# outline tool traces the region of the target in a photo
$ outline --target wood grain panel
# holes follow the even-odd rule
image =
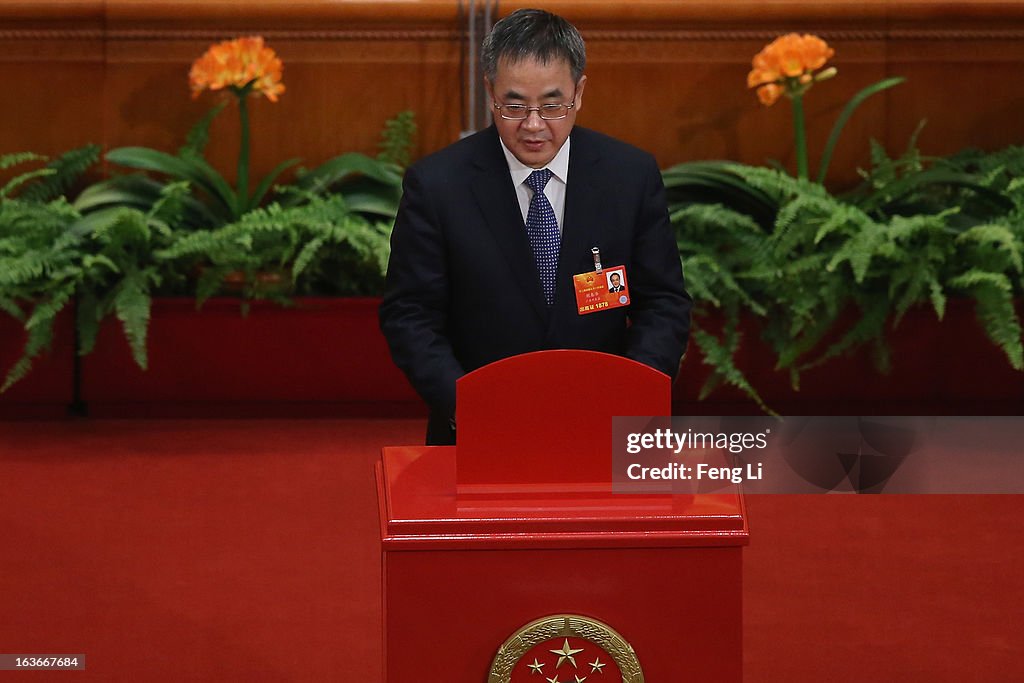
[[[186,81],[189,64],[214,41],[258,31],[283,58],[286,92],[279,103],[253,102],[253,171],[260,175],[285,158],[300,157],[310,165],[345,151],[375,152],[382,122],[402,109],[414,109],[422,129],[417,154],[425,154],[455,140],[461,128],[462,37],[457,1],[288,0],[40,0],[36,2],[0,1],[0,75],[8,96],[0,116],[0,151],[31,149],[52,154],[93,140],[109,147],[132,144],[176,150],[189,128],[213,102],[213,94],[190,100]],[[1024,94],[1018,75],[1024,63],[1024,3],[1015,1],[879,0],[850,1],[738,0],[553,0],[543,5],[576,21],[588,42],[590,80],[580,122],[654,151],[663,167],[688,159],[727,158],[758,164],[774,158],[792,168],[792,135],[788,102],[765,109],[744,85],[751,58],[767,41],[789,29],[818,32],[836,48],[837,78],[814,87],[806,102],[813,169],[832,123],[846,101],[861,88],[885,76],[904,75],[909,81],[865,104],[850,123],[836,152],[831,179],[841,185],[856,180],[855,168],[868,162],[868,140],[875,137],[894,151],[902,148],[921,118],[929,120],[919,143],[927,154],[948,153],[969,145],[991,148],[1024,141],[1024,126],[1019,123]],[[230,177],[237,151],[237,121],[232,107],[215,123],[209,151],[212,162]],[[533,3],[501,3],[502,14]]]

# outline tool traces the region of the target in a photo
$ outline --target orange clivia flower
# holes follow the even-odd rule
[[[776,39],[761,50],[752,60],[752,68],[747,77],[748,88],[757,88],[760,101],[766,105],[772,105],[782,93],[791,96],[804,93],[813,83],[835,75],[835,69],[828,69],[817,74],[812,73],[824,66],[828,59],[834,55],[834,50],[822,39],[814,35],[790,33]]]
[[[251,93],[263,93],[271,102],[276,102],[278,96],[286,90],[281,81],[282,63],[273,50],[265,46],[262,36],[250,36],[222,42],[213,46],[192,64],[189,75],[190,86],[194,99],[204,90],[218,90],[229,87],[238,93],[248,85]]]
[[[757,93],[758,97],[762,104],[769,106],[773,104],[782,95],[783,91],[782,87],[773,83],[766,84],[758,88]]]

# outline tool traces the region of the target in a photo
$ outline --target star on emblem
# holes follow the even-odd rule
[[[586,677],[582,677],[582,679],[579,675],[575,675],[575,683],[583,683],[586,679]]]
[[[548,650],[553,654],[560,655],[556,665],[556,669],[560,667],[567,658],[575,669],[577,666],[573,655],[583,651],[583,648],[577,649],[571,649],[566,638],[565,638],[562,650]]]
[[[592,668],[592,673],[596,672],[603,675],[603,668],[607,664],[600,662],[599,657],[596,657],[594,662],[588,663]]]
[[[528,664],[528,668],[532,670],[530,674],[542,674],[542,670],[545,664],[539,662],[535,656],[534,662],[532,664]]]
[[[557,674],[552,678],[546,678],[545,680],[549,683],[559,683],[558,679],[558,675]]]

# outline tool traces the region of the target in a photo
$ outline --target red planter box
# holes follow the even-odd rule
[[[0,396],[0,418],[49,418],[65,416],[74,397],[74,312],[69,309],[61,313],[55,321],[53,342],[50,350],[35,361],[28,375]],[[26,339],[26,334],[21,323],[6,314],[0,314],[0,385],[10,369],[21,356]]]
[[[149,331],[149,368],[145,372],[135,365],[118,321],[104,323],[94,352],[82,359],[82,396],[92,416],[406,416],[426,414],[424,407],[400,371],[393,364],[377,322],[378,298],[297,299],[293,309],[266,302],[254,302],[244,317],[237,299],[211,299],[198,311],[192,299],[155,299]]]
[[[801,373],[799,391],[791,387],[788,373],[774,370],[775,354],[761,338],[755,318],[741,320],[743,336],[737,364],[770,407],[783,415],[808,415],[1019,414],[1024,412],[1024,372],[1014,370],[1002,351],[988,339],[975,317],[973,300],[950,299],[942,322],[929,307],[910,310],[897,327],[886,332],[891,356],[891,372],[885,376],[877,370],[867,347],[850,356],[832,359],[820,367]],[[674,387],[673,404],[675,414],[760,414],[756,404],[733,386],[720,386],[703,401],[696,399],[711,370],[692,343]],[[696,320],[695,324],[708,323],[718,334],[722,321]]]
[[[149,371],[136,368],[118,322],[104,323],[95,351],[82,359],[81,397],[95,416],[423,416],[427,411],[391,359],[377,323],[377,298],[299,299],[294,309],[259,301],[244,318],[237,299],[213,299],[197,312],[193,299],[156,299],[149,334]],[[878,373],[867,349],[802,374],[800,390],[790,388],[788,373],[774,371],[774,353],[761,341],[754,319],[746,319],[739,364],[771,408],[788,415],[1024,414],[1024,373],[1013,370],[1000,349],[989,341],[975,319],[972,301],[953,299],[941,323],[928,308],[913,310],[888,334],[893,366],[889,376]],[[29,410],[62,414],[72,399],[71,316],[60,320],[56,348],[22,384],[0,398],[0,415]],[[758,414],[761,409],[734,387],[720,387],[702,402],[696,398],[710,371],[692,344],[674,388],[673,412],[677,414]],[[12,319],[11,333],[0,336],[5,344],[16,338],[19,343],[3,347],[9,368],[24,338]]]

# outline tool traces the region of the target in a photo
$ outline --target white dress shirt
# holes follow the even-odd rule
[[[544,192],[550,203],[554,212],[560,233],[562,232],[569,161],[570,140],[568,136],[562,146],[551,161],[545,167],[553,173],[552,177],[545,186]],[[529,176],[535,169],[525,165],[513,155],[499,138],[500,143],[509,167],[511,178],[515,188],[523,219],[525,225],[530,203],[534,193],[525,182]]]

